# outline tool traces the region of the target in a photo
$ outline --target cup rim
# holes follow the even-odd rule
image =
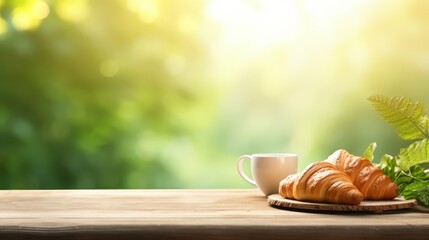
[[[296,157],[299,155],[292,153],[258,153],[254,154],[251,154],[252,157]]]

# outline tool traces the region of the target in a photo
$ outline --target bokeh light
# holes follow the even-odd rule
[[[56,2],[56,11],[59,17],[65,21],[76,23],[83,21],[87,17],[89,13],[88,6],[88,1],[86,0],[62,0]]]
[[[12,13],[12,21],[15,27],[19,30],[33,30],[37,28],[43,19],[49,15],[49,6],[44,1],[40,0],[28,0],[23,2],[23,4],[15,8]]]
[[[141,20],[146,23],[150,23],[154,22],[158,19],[159,15],[158,5],[156,0],[128,0],[128,8],[132,11],[138,13]]]

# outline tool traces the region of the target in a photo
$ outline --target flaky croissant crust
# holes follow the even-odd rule
[[[286,198],[305,201],[322,202],[357,205],[363,200],[363,196],[352,183],[349,177],[344,173],[340,171],[333,165],[327,162],[316,162],[311,164],[301,172],[296,174],[290,175],[281,181],[279,185],[279,194]]]
[[[397,195],[397,188],[396,184],[392,182],[390,178],[383,174],[383,172],[372,164],[368,159],[362,157],[354,156],[343,149],[339,149],[331,155],[325,161],[333,164],[341,171],[342,171],[348,175],[353,183],[363,195],[364,199],[373,200],[387,200],[395,198]]]

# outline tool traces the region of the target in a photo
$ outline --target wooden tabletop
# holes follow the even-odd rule
[[[304,239],[316,238],[323,239],[429,239],[429,214],[416,208],[378,213],[343,213],[294,211],[275,208],[269,206],[265,197],[258,190],[2,190],[0,194],[0,239],[158,239]]]

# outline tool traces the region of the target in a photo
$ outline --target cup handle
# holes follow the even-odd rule
[[[242,155],[238,160],[237,165],[237,169],[240,176],[245,180],[251,184],[256,186],[256,182],[252,179],[247,176],[243,170],[243,161],[246,159],[251,159],[251,156],[249,155]]]

